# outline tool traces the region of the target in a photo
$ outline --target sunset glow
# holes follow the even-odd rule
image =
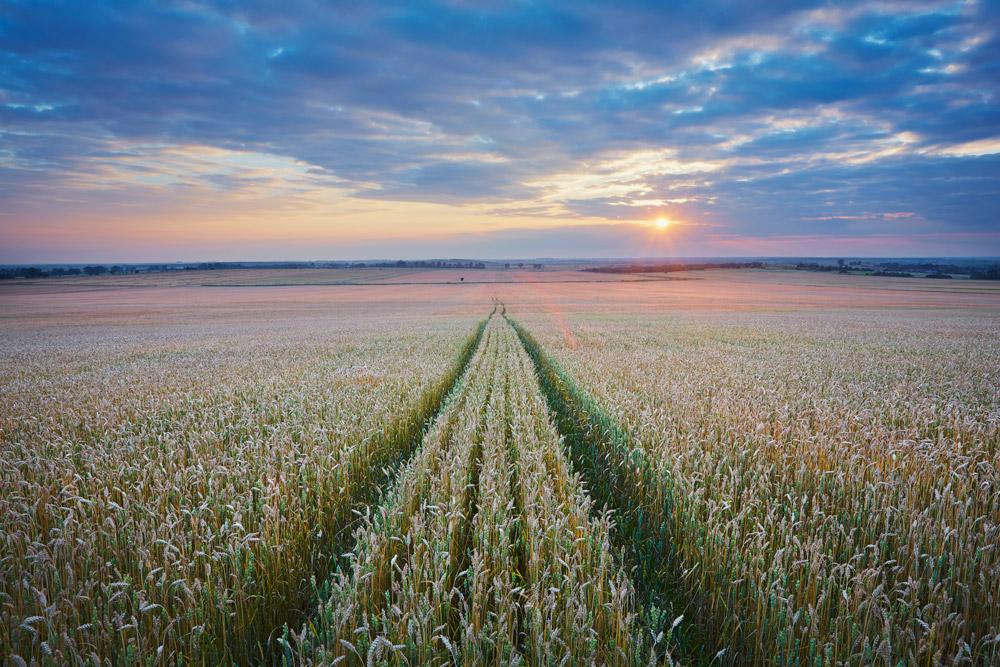
[[[994,74],[1000,57],[1000,16],[989,2],[925,2],[876,7],[850,1],[822,11],[726,6],[727,22],[713,20],[721,12],[701,3],[679,8],[659,3],[588,7],[494,3],[405,3],[318,7],[297,1],[270,8],[210,2],[193,4],[10,3],[0,27],[0,262],[224,260],[396,257],[632,256],[648,248],[648,227],[669,231],[678,256],[746,256],[765,248],[791,255],[1000,255],[995,196],[1000,186],[1000,87]]]

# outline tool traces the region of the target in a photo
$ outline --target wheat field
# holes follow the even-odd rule
[[[128,291],[14,299],[2,326],[0,381],[0,657],[6,665],[987,665],[1000,661],[1000,472],[1000,310],[971,301],[952,307],[910,290],[894,308],[881,293],[856,293],[863,306],[831,303],[831,289],[789,285],[801,301],[756,295],[758,287],[720,278],[716,284],[502,285],[202,289],[177,286],[158,293]]]
[[[684,611],[691,622],[681,648],[690,660],[742,664],[990,664],[1000,657],[1000,556],[996,551],[1000,513],[1000,362],[997,317],[961,314],[928,318],[925,313],[790,315],[581,318],[573,324],[573,347],[555,330],[537,325],[538,345],[553,354],[547,374],[575,432],[571,448],[574,464],[592,481],[591,492],[618,510],[620,541],[637,570],[646,603]]]
[[[22,334],[4,350],[0,516],[0,633],[12,662],[102,664],[107,660],[249,664],[266,660],[270,635],[285,623],[300,623],[312,599],[311,576],[326,577],[354,520],[353,512],[371,502],[384,482],[383,469],[392,467],[413,448],[457,369],[453,361],[472,330],[471,319],[408,332],[405,321],[381,322],[379,335],[360,327],[333,336],[321,325],[276,333],[253,326],[186,327],[181,339],[166,327],[147,329],[144,337],[108,330]]]

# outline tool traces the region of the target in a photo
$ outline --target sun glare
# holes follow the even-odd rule
[[[664,229],[668,227],[671,223],[671,221],[665,218],[661,217],[661,218],[657,219],[655,223],[659,229]]]

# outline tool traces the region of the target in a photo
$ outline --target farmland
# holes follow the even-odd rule
[[[462,285],[416,273],[385,275],[384,285],[356,276],[322,276],[327,285],[289,286],[272,276],[225,287],[127,282],[4,286],[0,378],[0,656],[10,664],[655,664],[991,664],[1000,658],[1000,471],[1000,294],[989,285],[925,286],[918,280],[723,272],[696,279],[599,282],[568,272]]]

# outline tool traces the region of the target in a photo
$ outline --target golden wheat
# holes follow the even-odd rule
[[[351,570],[339,576],[322,608],[295,639],[302,664],[330,664],[344,659],[347,664],[634,664],[643,644],[633,607],[633,593],[626,575],[618,567],[608,542],[608,521],[589,518],[590,502],[571,473],[528,359],[509,323],[494,317],[487,327],[482,346],[455,395],[424,442],[423,448],[400,476],[398,485],[359,536]]]
[[[701,628],[692,657],[744,664],[989,664],[1000,656],[1000,556],[996,551],[1000,513],[998,431],[1000,408],[1000,339],[993,315],[884,314],[878,318],[849,314],[800,314],[698,315],[601,319],[582,316],[572,324],[578,348],[572,349],[542,317],[524,318],[564,370],[628,436],[629,464],[615,468],[613,455],[601,464],[614,478],[607,483],[622,492],[618,507],[662,535],[662,549],[637,544],[633,551],[662,554],[665,569],[651,575],[661,590],[677,586],[672,602]]]
[[[259,321],[213,317],[198,323],[3,328],[0,379],[0,660],[14,664],[562,665],[635,665],[657,663],[828,665],[988,665],[1000,659],[1000,319],[990,312],[881,312],[601,314],[519,315],[516,330],[501,311],[476,330],[473,314],[430,322],[407,314],[405,304],[368,319],[337,323],[320,314]]]
[[[112,328],[71,332],[59,330],[4,332],[8,345],[2,369],[0,488],[0,653],[28,661],[60,664],[158,658],[161,663],[260,662],[285,622],[299,623],[316,598],[308,581],[334,569],[339,530],[372,466],[391,464],[392,452],[386,452],[395,430],[423,428],[406,422],[416,400],[444,376],[469,328],[469,320],[450,320],[414,331],[407,318],[375,328],[342,329],[333,335],[325,322],[284,329],[271,323],[258,326],[185,328],[180,334],[165,326],[120,332]]]

